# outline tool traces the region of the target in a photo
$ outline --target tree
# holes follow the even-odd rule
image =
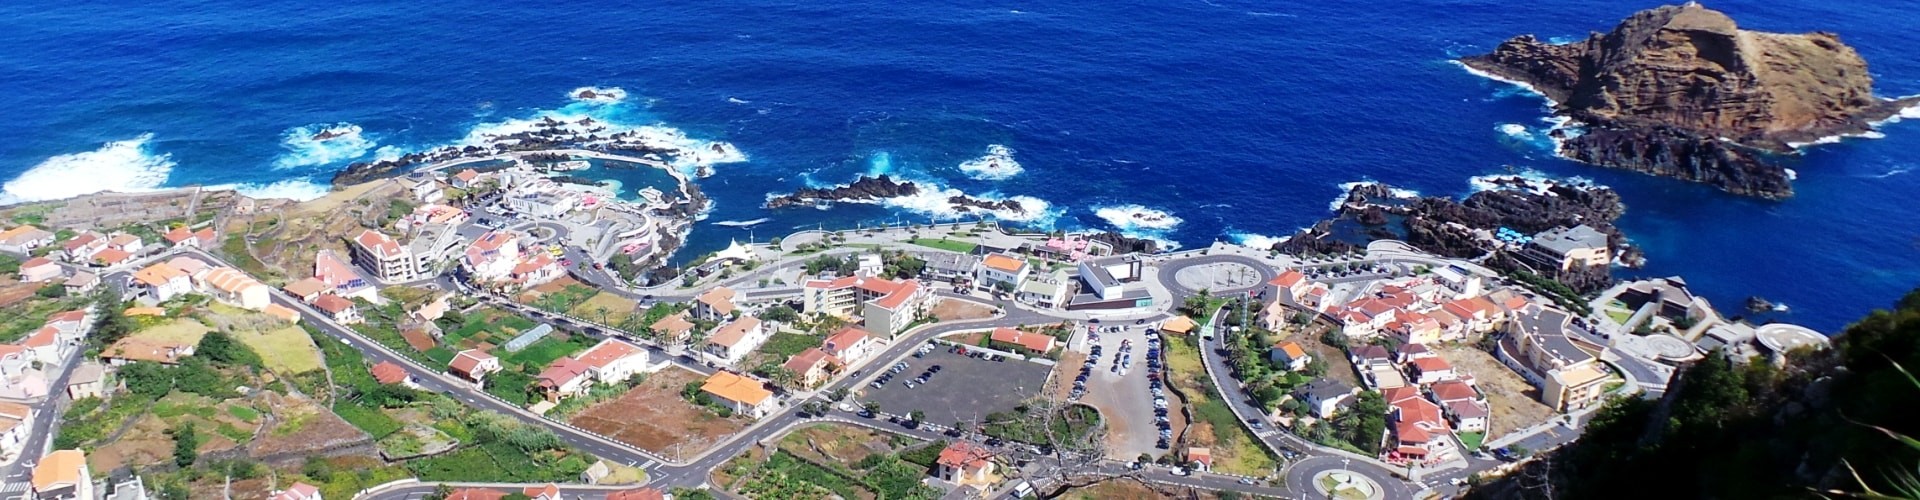
[[[95,301],[95,310],[100,313],[95,322],[92,336],[97,345],[103,346],[112,344],[132,333],[137,326],[132,319],[124,314],[124,303],[118,294],[110,290],[99,295]]]
[[[52,283],[43,286],[36,291],[36,295],[43,298],[61,298],[66,296],[66,290],[64,284],[58,283]]]
[[[174,463],[182,468],[191,466],[199,456],[197,449],[200,443],[194,424],[190,421],[177,428],[172,432],[175,443],[174,454]]]
[[[917,424],[923,421],[925,416],[924,412],[920,410],[914,410],[909,412],[907,416],[909,421],[911,421]]]
[[[791,307],[784,304],[779,304],[762,311],[756,316],[760,319],[764,321],[790,324],[799,321],[800,317],[798,312]]]
[[[862,406],[863,410],[870,415],[878,414],[881,406],[877,401],[865,401]]]
[[[434,491],[423,497],[423,500],[446,500],[451,497],[454,491],[450,485],[442,483],[435,487]]]
[[[216,330],[206,333],[196,347],[195,354],[205,356],[216,364],[227,366],[260,366],[261,362],[260,358],[246,346],[225,332]]]

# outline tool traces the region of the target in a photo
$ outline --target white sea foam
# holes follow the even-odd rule
[[[1183,220],[1164,211],[1133,204],[1095,207],[1095,214],[1106,222],[1123,231],[1138,230],[1149,230],[1162,231],[1171,229],[1181,224]]]
[[[770,218],[761,218],[745,221],[723,221],[711,223],[714,225],[730,227],[749,227],[770,221]]]
[[[282,133],[281,146],[285,151],[274,159],[273,168],[278,169],[335,164],[357,159],[365,155],[374,148],[375,142],[364,135],[361,127],[351,123],[342,122],[333,124],[315,124],[291,128]]]
[[[891,174],[894,168],[890,153],[885,151],[879,151],[870,155],[868,160],[869,166],[866,175],[870,177],[876,177]]]
[[[733,97],[726,98],[729,103],[738,104],[747,104],[751,102],[751,101],[746,100]]]
[[[1521,81],[1507,78],[1488,72],[1480,70],[1457,60],[1451,60],[1450,62],[1477,76],[1500,82],[1509,84],[1520,88],[1547,101],[1550,106],[1556,106],[1559,104],[1535,87],[1528,83]]]
[[[164,185],[176,164],[168,154],[154,154],[148,146],[154,135],[148,133],[129,140],[109,142],[97,150],[59,155],[46,159],[0,187],[0,204],[57,199],[104,191],[128,192],[152,190]]]
[[[986,155],[959,164],[958,168],[976,180],[1004,180],[1018,175],[1023,172],[1023,168],[1013,157],[1014,151],[1002,145],[994,144],[988,146]]]
[[[1381,185],[1382,183],[1370,180],[1364,180],[1339,184],[1340,193],[1330,204],[1329,211],[1338,211],[1345,202],[1348,195],[1354,188],[1365,185]],[[1400,198],[1411,199],[1420,197],[1420,193],[1413,190],[1401,188],[1390,188],[1390,194],[1395,197]]]
[[[1502,123],[1495,128],[1508,137],[1521,140],[1530,140],[1534,139],[1534,134],[1528,130],[1526,126],[1518,124],[1508,123]]]
[[[1792,181],[1797,180],[1797,172],[1792,169],[1788,168],[1783,168],[1784,173],[1788,181]]]
[[[328,186],[316,183],[306,179],[288,179],[266,184],[246,184],[219,186],[214,187],[231,188],[244,195],[256,199],[288,199],[296,201],[306,201],[326,196],[331,191]]]
[[[1581,177],[1570,177],[1564,178],[1556,177],[1531,169],[1527,169],[1516,173],[1473,176],[1469,179],[1472,191],[1477,193],[1482,191],[1523,189],[1537,195],[1551,195],[1549,189],[1555,186],[1567,186],[1585,189],[1597,186],[1592,180]],[[1513,186],[1517,180],[1525,186]]]
[[[556,110],[540,111],[529,117],[477,124],[454,147],[475,146],[490,148],[498,144],[511,144],[519,141],[511,135],[539,131],[547,137],[557,137],[560,141],[587,146],[605,146],[616,142],[614,136],[621,135],[620,140],[673,152],[673,167],[690,176],[712,175],[712,165],[747,161],[748,157],[730,143],[695,139],[678,129],[659,124],[637,125],[621,121],[620,106],[603,106],[586,103],[575,103]]]
[[[948,201],[952,197],[967,195],[962,191],[922,181],[915,181],[920,188],[918,194],[880,200],[881,205],[906,210],[941,219],[962,219],[980,216],[980,209],[961,210]],[[995,210],[986,212],[1001,220],[1049,228],[1061,213],[1050,202],[1029,196],[998,197],[990,195],[971,196],[977,199],[992,201],[1010,200],[1018,203],[1024,210]]]
[[[1872,177],[1882,179],[1904,174],[1911,172],[1912,168],[1910,167],[1897,167],[1884,173],[1872,176]]]
[[[1283,243],[1289,240],[1292,236],[1285,236],[1277,237],[1244,232],[1230,232],[1229,237],[1237,244],[1248,247],[1261,250],[1266,250],[1271,248],[1275,245]]]
[[[576,101],[601,104],[617,103],[625,100],[628,94],[624,89],[617,87],[597,87],[589,86],[577,88],[568,93],[569,97]]]

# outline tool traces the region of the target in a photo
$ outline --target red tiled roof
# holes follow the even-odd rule
[[[1014,344],[1036,352],[1044,353],[1051,350],[1055,338],[1043,334],[1024,332],[1010,327],[1001,327],[993,330],[990,337],[991,341]]]
[[[91,257],[96,261],[109,265],[116,264],[125,261],[131,257],[130,253],[120,249],[114,248],[107,248],[96,253]]]
[[[874,301],[875,305],[891,310],[899,309],[905,302],[919,291],[920,287],[919,283],[915,280],[906,280],[899,285],[894,291]]]
[[[871,334],[861,329],[854,327],[846,327],[827,337],[823,343],[824,352],[837,355],[848,348],[859,344],[862,340],[871,338]]]
[[[614,362],[641,353],[640,348],[628,343],[613,339],[606,339],[576,357],[579,361],[590,367],[603,369]]]
[[[165,234],[164,238],[170,242],[176,244],[184,241],[193,238],[193,233],[183,226],[176,227]]]
[[[721,326],[709,337],[708,342],[730,348],[734,346],[745,338],[748,331],[758,328],[761,322],[756,318],[749,316],[745,316]]]
[[[389,236],[370,229],[366,229],[354,238],[358,245],[383,258],[390,258],[397,257],[402,250],[401,246]]]
[[[529,497],[536,498],[552,499],[557,500],[560,494],[558,486],[553,483],[549,483],[543,486],[523,488],[523,494]]]
[[[1431,436],[1417,425],[1409,421],[1402,421],[1395,424],[1395,435],[1398,441],[1412,443],[1424,443],[1431,440]]]
[[[786,370],[797,375],[805,373],[824,362],[834,358],[818,347],[808,349],[789,358],[783,365]]]
[[[1421,372],[1434,372],[1447,371],[1452,369],[1451,365],[1443,359],[1438,357],[1428,357],[1415,359],[1410,363]]]
[[[1443,402],[1464,400],[1469,401],[1478,399],[1478,394],[1471,385],[1455,380],[1434,383],[1430,388],[1435,400]]]
[[[1299,359],[1305,356],[1303,348],[1297,342],[1289,341],[1285,341],[1273,347],[1281,351],[1290,359]]]
[[[83,310],[69,310],[49,316],[48,320],[51,322],[79,322],[84,320],[86,312]]]
[[[398,384],[406,380],[408,376],[405,370],[401,366],[390,361],[383,361],[374,366],[371,370],[373,377],[379,382],[383,384]]]
[[[1306,278],[1304,274],[1296,270],[1290,269],[1279,275],[1268,283],[1270,284],[1285,288],[1290,288],[1305,281]]]
[[[989,268],[1010,273],[1016,273],[1028,265],[1027,261],[1001,254],[993,254],[985,257],[982,264]]]
[[[314,300],[313,305],[317,308],[330,314],[336,314],[345,311],[354,307],[352,301],[333,295],[322,295]]]
[[[1416,397],[1398,401],[1392,404],[1398,411],[1398,422],[1405,424],[1422,424],[1427,428],[1438,428],[1442,421],[1440,408],[1435,404],[1423,398]]]
[[[465,374],[471,375],[483,360],[495,359],[495,357],[485,352],[474,349],[467,349],[459,352],[450,362],[450,368]]]
[[[936,463],[943,466],[965,470],[975,470],[989,463],[993,456],[992,452],[985,448],[966,441],[955,441],[940,452]]]
[[[60,331],[50,325],[39,328],[21,342],[21,345],[32,348],[53,346]]]
[[[1470,401],[1453,401],[1448,404],[1449,412],[1459,418],[1477,418],[1490,416],[1488,410],[1477,404]]]
[[[536,377],[541,387],[557,388],[568,382],[584,376],[588,373],[589,369],[588,365],[572,358],[562,357],[552,362]]]
[[[1389,404],[1395,403],[1409,399],[1415,399],[1420,398],[1418,390],[1412,387],[1403,386],[1401,387],[1390,388],[1382,391],[1383,400]]]

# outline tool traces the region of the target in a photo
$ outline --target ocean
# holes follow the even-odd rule
[[[1920,187],[1920,119],[1886,125],[1880,139],[1851,139],[1792,158],[1799,196],[1779,203],[1728,196],[1696,185],[1575,164],[1550,155],[1542,100],[1512,86],[1474,76],[1448,61],[1525,32],[1563,41],[1608,28],[1651,2],[1305,2],[1244,0],[1049,2],[573,2],[569,3],[198,1],[172,2],[66,2],[15,0],[0,5],[0,168],[4,201],[43,199],[99,190],[230,184],[256,195],[313,198],[345,163],[462,142],[544,116],[597,118],[628,126],[658,125],[738,147],[746,161],[713,164],[715,174],[698,182],[717,203],[680,258],[797,229],[962,218],[938,210],[938,194],[886,204],[764,210],[767,194],[847,182],[862,174],[885,173],[969,194],[1022,200],[1031,213],[1002,215],[1036,228],[1116,230],[1190,247],[1222,240],[1266,243],[1326,216],[1343,183],[1373,179],[1431,195],[1467,196],[1474,176],[1520,172],[1590,179],[1619,189],[1630,207],[1621,225],[1648,252],[1648,267],[1624,275],[1679,275],[1725,310],[1739,314],[1743,298],[1756,294],[1791,307],[1769,316],[1831,332],[1920,284],[1920,220],[1911,211]],[[1870,62],[1883,96],[1920,94],[1920,34],[1912,30],[1910,2],[1714,1],[1747,29],[1838,32]],[[577,102],[569,93],[586,86],[623,89],[619,102]],[[314,132],[351,124],[359,135],[317,143]],[[1156,222],[1138,223],[1134,213],[1165,214]]]

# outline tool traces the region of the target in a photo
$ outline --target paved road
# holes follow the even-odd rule
[[[429,497],[442,483],[434,482],[405,482],[363,491],[355,496],[354,500],[417,500]],[[558,484],[559,490],[564,498],[599,498],[610,492],[640,488],[636,485],[612,486],[600,486],[573,484]],[[528,487],[544,487],[546,484],[476,483],[443,483],[455,488],[471,487],[488,488],[507,493],[519,493]]]
[[[70,403],[65,390],[74,368],[81,360],[86,349],[74,346],[58,367],[46,367],[59,370],[58,375],[48,382],[48,395],[37,402],[26,402],[33,415],[32,427],[19,448],[19,456],[15,460],[0,467],[0,478],[4,478],[5,491],[12,492],[16,484],[27,485],[31,474],[31,463],[37,462],[41,455],[50,448],[52,439],[56,434],[63,415]]]

